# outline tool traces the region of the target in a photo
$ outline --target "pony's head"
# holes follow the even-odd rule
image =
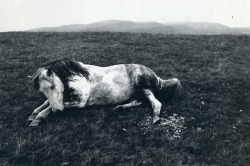
[[[34,87],[44,94],[48,100],[51,106],[53,111],[60,110],[64,110],[63,101],[64,86],[63,84],[59,77],[49,68],[47,69],[43,67],[41,68],[39,68],[35,74],[36,74],[36,76],[32,78],[34,82]]]
[[[76,75],[83,76],[88,79],[89,75],[88,71],[84,68],[77,62],[73,60],[56,60],[44,65],[38,69],[30,79],[34,82],[34,88],[37,89],[45,95],[49,102],[51,106],[53,111],[60,110],[62,111],[64,108],[64,102],[69,96],[69,90],[68,83],[69,81],[73,81],[72,76]]]

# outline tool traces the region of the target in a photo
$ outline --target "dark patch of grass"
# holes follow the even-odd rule
[[[250,132],[249,113],[250,103],[249,90],[250,36],[232,36],[228,35],[212,36],[164,35],[117,33],[0,33],[0,40],[0,141],[0,165],[150,165],[248,165],[250,161],[250,141],[249,136]],[[180,79],[185,91],[184,100],[180,103],[164,104],[162,111],[164,117],[170,116],[175,113],[185,118],[185,129],[182,133],[181,138],[170,140],[166,135],[167,131],[163,128],[152,127],[146,130],[140,127],[138,123],[151,113],[151,109],[147,107],[135,108],[112,113],[112,107],[94,107],[76,110],[72,109],[60,114],[53,114],[40,126],[36,128],[26,127],[26,120],[31,112],[45,100],[43,96],[33,90],[32,84],[28,82],[27,76],[32,74],[42,64],[58,58],[73,58],[84,63],[105,66],[120,63],[139,63],[148,66],[162,78],[176,77]]]

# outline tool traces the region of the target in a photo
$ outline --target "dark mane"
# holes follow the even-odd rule
[[[89,79],[89,74],[88,70],[82,67],[78,62],[74,60],[65,59],[63,60],[56,60],[43,65],[38,70],[43,68],[49,70],[50,70],[56,74],[62,82],[67,90],[68,85],[68,81],[74,81],[70,79],[72,78],[70,77],[74,75],[83,76],[87,79]],[[35,90],[39,88],[39,79],[37,76],[33,78]]]
[[[76,75],[80,76],[84,76],[87,80],[89,77],[89,71],[88,73],[87,69],[83,68],[77,61],[73,60],[65,59],[67,60],[56,60],[42,66],[43,67],[49,70],[50,70],[56,74],[64,84],[70,80],[71,80],[71,76]]]

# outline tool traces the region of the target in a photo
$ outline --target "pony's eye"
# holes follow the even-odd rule
[[[55,87],[54,83],[51,87],[51,89],[54,89]]]

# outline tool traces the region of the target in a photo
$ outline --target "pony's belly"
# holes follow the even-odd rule
[[[91,91],[87,105],[99,105],[116,104],[123,103],[129,100],[134,96],[135,90],[135,89],[131,80],[125,71],[119,72],[113,72],[103,76],[103,77],[100,82],[95,85]]]
[[[94,96],[90,97],[86,105],[103,105],[118,104],[123,103],[132,99],[133,97],[134,96],[132,91],[121,91],[111,90],[109,91],[100,91],[96,93],[95,94]]]

